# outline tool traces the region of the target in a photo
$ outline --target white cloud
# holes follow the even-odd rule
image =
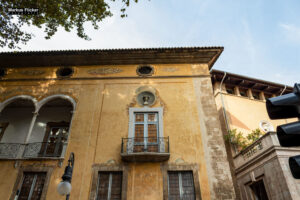
[[[287,24],[281,23],[278,25],[282,28],[287,39],[293,42],[299,43],[300,45],[300,27],[293,24]]]

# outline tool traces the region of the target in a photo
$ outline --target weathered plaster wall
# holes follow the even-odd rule
[[[136,66],[109,66],[75,67],[75,73],[73,77],[79,80],[55,80],[55,68],[37,69],[43,71],[43,74],[26,76],[19,72],[26,69],[12,69],[6,78],[19,78],[28,79],[28,81],[1,82],[0,90],[4,95],[0,97],[1,101],[18,94],[25,94],[30,95],[40,100],[49,95],[59,93],[69,95],[77,101],[77,105],[72,122],[66,156],[71,152],[75,152],[75,166],[73,174],[71,199],[88,199],[91,188],[92,176],[92,165],[97,164],[108,164],[117,165],[121,164],[121,137],[128,137],[128,110],[130,106],[136,107],[135,100],[135,92],[138,87],[145,85],[151,86],[156,89],[159,99],[153,107],[163,107],[164,137],[170,136],[170,160],[166,163],[183,163],[187,165],[192,164],[199,167],[198,176],[200,184],[201,197],[206,200],[213,199],[234,199],[234,194],[228,164],[214,100],[207,65],[183,65],[154,65],[155,72],[152,78],[137,78],[136,71]],[[134,200],[163,199],[163,179],[161,169],[161,163],[129,163],[128,177],[127,196],[127,200]],[[4,198],[9,199],[18,171],[18,166],[47,163],[54,167],[47,193],[47,199],[65,199],[57,194],[56,189],[68,160],[64,159],[63,167],[58,167],[58,161],[20,161],[17,168],[13,168],[14,160],[8,163],[0,166],[0,186],[8,182],[11,186],[0,187],[1,195],[6,191]],[[30,81],[29,79],[46,77],[50,80]],[[100,68],[107,68],[104,70],[96,70]],[[187,76],[198,77],[193,79]],[[102,73],[106,70],[110,73]],[[4,182],[3,177],[8,178]],[[11,176],[7,177],[8,172]]]
[[[211,81],[209,77],[205,78],[194,78],[194,85],[198,108],[197,106],[197,110],[198,110],[202,136],[202,141],[204,148],[208,174],[210,183],[211,199],[235,199],[235,192],[234,194],[232,179],[229,166],[224,142],[223,138],[223,134],[221,128],[215,102],[212,91]]]
[[[227,94],[223,94],[224,103],[226,111],[228,118],[230,129],[237,129],[241,131],[246,134],[259,127],[259,121],[264,120],[271,122],[275,131],[277,126],[283,124],[295,121],[295,119],[271,120],[268,115],[266,108],[266,104],[265,101],[259,100],[250,99],[246,97],[239,96]],[[220,110],[222,109],[221,95],[219,92],[214,99],[216,99],[217,109]]]

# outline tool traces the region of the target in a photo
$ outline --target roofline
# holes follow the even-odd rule
[[[224,47],[169,47],[165,48],[143,48],[121,49],[102,49],[80,50],[65,50],[43,51],[26,51],[4,52],[0,52],[0,67],[7,67],[11,68],[20,67],[66,66],[77,65],[98,65],[131,64],[184,64],[182,63],[191,64],[196,63],[198,64],[203,63],[208,64],[210,69],[223,51]]]
[[[221,73],[225,74],[225,72],[226,72],[227,77],[228,76],[230,76],[234,77],[248,80],[252,81],[259,82],[263,83],[267,85],[272,85],[278,87],[285,87],[285,86],[290,89],[293,89],[293,87],[288,85],[277,83],[273,82],[260,79],[249,77],[250,76],[241,75],[229,72],[224,71],[220,70],[213,69],[212,71],[211,69],[211,75],[213,75],[215,73]]]

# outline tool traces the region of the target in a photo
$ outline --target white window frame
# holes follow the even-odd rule
[[[161,107],[152,108],[146,107],[142,107],[144,108],[129,108],[129,125],[128,138],[134,138],[135,136],[135,113],[153,113],[153,112],[157,113],[158,119],[158,132],[157,134],[158,138],[162,138],[163,136],[163,108]],[[130,144],[134,142],[132,141],[134,140],[128,139],[127,147],[127,151],[128,153],[132,153],[133,151],[133,144]],[[159,148],[160,152],[165,152],[164,143],[163,141]]]

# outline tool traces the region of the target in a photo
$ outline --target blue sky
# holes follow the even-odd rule
[[[85,41],[77,37],[75,32],[67,33],[61,30],[50,40],[44,40],[45,33],[36,28],[25,28],[34,32],[36,37],[25,46],[21,46],[23,51],[32,50],[90,49],[125,48],[170,47],[203,46],[224,46],[224,51],[214,67],[216,69],[290,85],[300,81],[300,0],[253,0],[249,1],[243,0],[161,0],[141,0],[138,4],[133,3],[128,10],[128,17],[124,19],[119,18],[119,10],[122,5],[118,2],[111,5],[114,16],[104,20],[98,31],[92,29],[90,24],[86,23],[86,31],[93,41]],[[8,48],[0,51],[10,51]]]

